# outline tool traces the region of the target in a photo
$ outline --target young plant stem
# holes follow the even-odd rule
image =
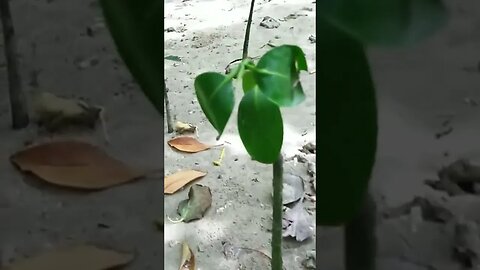
[[[166,82],[164,82],[164,94],[165,108],[165,112],[167,120],[167,131],[168,133],[172,133],[174,131],[173,126],[173,121],[170,108],[170,104],[168,96],[168,89],[166,86]]]
[[[348,223],[344,226],[344,241],[345,253],[344,251],[345,267],[346,270],[376,270],[376,252],[377,246],[376,235],[376,205],[373,198],[368,192],[361,208],[355,217]]]
[[[272,270],[283,270],[282,249],[282,221],[283,201],[282,197],[283,187],[283,156],[281,153],[277,160],[273,165],[273,213],[272,236]]]
[[[282,249],[282,215],[283,201],[282,197],[283,183],[283,156],[281,153],[277,160],[273,165],[273,206],[272,241],[272,270],[283,270]],[[249,15],[246,28],[243,47],[242,60],[248,59],[248,49],[250,32],[254,8],[255,0],[251,0]]]
[[[247,24],[245,34],[243,48],[242,59],[246,59],[248,57],[248,53],[249,39],[251,26],[253,14],[254,4],[255,4],[255,0],[251,0],[251,2],[248,20],[247,19]]]
[[[6,59],[8,79],[9,89],[9,95],[12,119],[12,129],[18,129],[25,128],[29,123],[29,119],[25,96],[22,90],[21,79],[19,72],[19,66],[17,56],[17,48],[16,41],[9,3],[9,0],[0,0],[0,16],[3,30],[4,44],[4,50]]]
[[[277,160],[273,165],[273,206],[272,241],[272,270],[283,270],[282,249],[282,215],[283,201],[282,197],[283,183],[283,156],[281,153]],[[242,60],[248,59],[248,49],[250,32],[254,8],[255,0],[251,0],[249,15],[246,28],[243,47]]]

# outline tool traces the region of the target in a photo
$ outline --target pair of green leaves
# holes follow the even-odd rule
[[[197,97],[204,113],[209,121],[221,136],[233,111],[235,103],[234,96],[233,77],[242,77],[242,84],[244,95],[239,105],[238,112],[238,128],[240,136],[245,147],[253,159],[262,163],[271,164],[277,160],[283,143],[283,122],[279,106],[294,106],[306,99],[299,78],[299,71],[308,69],[303,51],[299,47],[290,45],[284,45],[272,49],[262,56],[257,65],[249,60],[244,60],[235,71],[227,75],[214,72],[203,73],[196,77],[194,85]]]

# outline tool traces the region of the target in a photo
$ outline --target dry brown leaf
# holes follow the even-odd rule
[[[164,186],[164,193],[167,194],[172,194],[174,193],[183,187],[187,184],[199,178],[204,177],[207,173],[199,171],[193,170],[188,170],[186,171],[181,171],[165,177]]]
[[[194,138],[192,137],[184,136],[180,136],[182,137],[176,137],[167,142],[170,146],[182,152],[195,153],[203,151],[208,149],[212,146],[209,146],[200,142]]]
[[[3,270],[87,270],[105,270],[126,265],[134,259],[133,255],[100,248],[93,246],[84,245],[86,246],[80,246],[54,250],[46,252],[37,256],[18,262],[12,264]]]
[[[125,183],[142,177],[144,173],[129,167],[121,162],[109,156],[99,148],[83,142],[71,141],[61,141],[37,145],[18,152],[11,156],[11,161],[23,171],[30,172],[44,180],[50,183],[58,185],[82,189],[101,189]]]
[[[183,242],[182,245],[182,255],[181,262],[179,270],[195,270],[195,257],[191,249],[186,242]]]

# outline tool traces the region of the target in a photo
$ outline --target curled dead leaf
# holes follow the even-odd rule
[[[181,218],[177,220],[172,220],[167,217],[171,222],[175,223],[184,222],[188,222],[202,218],[205,214],[207,210],[211,207],[212,201],[212,194],[210,188],[206,186],[196,184],[189,188],[188,199],[184,200],[179,203],[177,211]]]
[[[175,130],[178,134],[193,133],[197,130],[197,128],[196,126],[191,124],[178,121],[175,124]]]
[[[33,114],[36,119],[36,121],[45,126],[53,129],[58,127],[68,121],[75,122],[75,120],[89,126],[93,126],[99,116],[100,109],[93,106],[90,106],[83,102],[75,100],[59,97],[47,92],[41,92],[34,95],[32,99]]]
[[[212,146],[209,146],[200,142],[194,138],[192,137],[185,136],[181,136],[172,139],[168,141],[169,146],[170,146],[182,152],[195,153],[203,151],[208,149]]]
[[[164,184],[164,193],[167,194],[172,194],[174,193],[192,181],[193,181],[200,178],[205,176],[207,173],[199,171],[193,170],[187,170],[185,171],[181,171],[165,177]]]
[[[182,254],[181,263],[179,269],[180,270],[195,270],[195,257],[191,249],[186,242],[183,242],[182,245]]]
[[[121,184],[137,179],[143,176],[144,172],[131,168],[120,161],[109,156],[99,148],[84,142],[70,141],[60,141],[47,143],[31,147],[13,154],[10,159],[22,171],[32,173],[45,181],[56,185],[91,190],[102,189]]]
[[[284,173],[283,180],[283,188],[282,192],[283,204],[286,205],[296,202],[302,199],[303,199],[305,190],[304,189],[304,183],[303,179],[299,176],[291,173]]]
[[[6,267],[4,270],[39,270],[43,269],[54,270],[83,270],[87,269],[92,270],[106,270],[124,266],[131,262],[134,258],[133,254],[122,253],[115,251],[100,248],[93,246],[85,245],[83,246],[79,246],[53,250],[12,264]]]
[[[283,231],[282,235],[285,237],[292,237],[296,239],[296,241],[301,242],[313,236],[314,234],[314,226],[313,221],[306,210],[305,210],[302,202],[298,200],[292,208],[287,208],[283,216],[282,225],[283,223]]]
[[[32,99],[33,115],[37,123],[50,131],[56,131],[64,128],[73,126],[80,127],[85,127],[93,129],[98,121],[101,123],[105,139],[108,143],[109,139],[103,115],[105,110],[101,107],[90,105],[80,100],[70,99],[60,97],[48,92],[41,92],[33,95]]]

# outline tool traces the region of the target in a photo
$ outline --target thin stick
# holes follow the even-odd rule
[[[272,234],[272,270],[283,270],[282,249],[282,215],[283,201],[282,197],[283,181],[283,157],[281,153],[277,160],[273,165],[273,211]]]
[[[99,119],[103,133],[105,142],[106,144],[110,144],[110,137],[106,126],[105,113],[105,109],[103,108],[99,108],[101,109],[99,113]]]
[[[224,71],[225,69],[225,74],[229,74],[230,70],[230,66],[245,59],[245,58],[240,58],[238,59],[233,60],[225,67]],[[245,57],[250,59],[252,60],[260,58],[260,56],[250,57],[246,56],[248,57]]]
[[[4,41],[4,50],[7,64],[7,68],[9,88],[9,94],[12,118],[12,129],[18,129],[25,128],[29,123],[29,118],[27,109],[25,96],[22,90],[21,79],[18,68],[16,39],[15,40],[14,29],[9,4],[9,0],[0,0],[0,15],[2,24]]]
[[[166,82],[164,82],[165,86],[164,84],[165,89],[164,92],[165,108],[167,120],[167,129],[168,133],[172,133],[174,131],[173,126],[173,122],[170,108],[170,104],[168,96],[168,94],[167,94],[169,90],[168,89],[166,86]]]
[[[250,8],[249,15],[246,28],[244,41],[243,48],[242,59],[246,59],[248,57],[248,53],[249,39],[251,26],[253,14],[253,12],[255,0],[251,0],[251,4]]]
[[[240,59],[236,59],[232,61],[226,66],[225,70],[225,74],[228,74],[230,71],[230,66],[235,63],[238,62],[242,61],[244,59],[238,58]]]

